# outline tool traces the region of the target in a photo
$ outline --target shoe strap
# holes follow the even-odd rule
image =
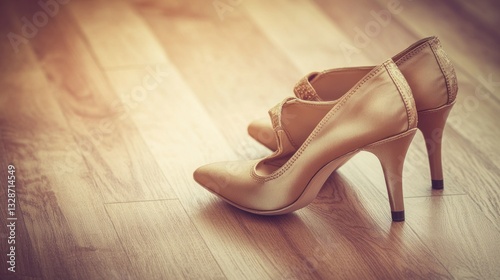
[[[273,128],[274,131],[278,130],[282,128],[282,109],[285,103],[289,101],[290,100],[294,99],[293,97],[289,97],[287,98],[286,98],[281,102],[272,107],[268,112],[269,116],[270,116]]]
[[[318,75],[318,72],[313,72],[304,77],[295,85],[294,90],[295,95],[300,99],[304,100],[315,101],[321,101],[321,99],[314,88],[311,83],[312,79]]]
[[[287,115],[286,113],[283,113],[283,106],[288,102],[296,98],[290,97],[285,99],[279,103],[269,110],[269,113],[271,120],[277,143],[277,149],[274,154],[269,157],[273,158],[278,157],[283,154],[287,154],[295,151],[296,150],[285,132],[284,128],[291,120],[294,116]]]

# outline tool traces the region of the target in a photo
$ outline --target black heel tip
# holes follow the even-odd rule
[[[391,212],[392,216],[392,221],[395,222],[400,222],[405,220],[405,215],[404,211],[393,211]]]
[[[444,180],[432,180],[432,189],[439,190],[443,189],[444,187]]]

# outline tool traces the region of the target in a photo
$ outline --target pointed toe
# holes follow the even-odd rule
[[[193,176],[194,180],[201,185],[203,185],[207,176],[207,172],[205,166],[201,166],[194,171]]]
[[[198,168],[194,171],[193,176],[194,180],[203,187],[212,192],[216,193],[220,192],[222,182],[215,166],[217,164],[208,164],[210,165],[205,165]]]

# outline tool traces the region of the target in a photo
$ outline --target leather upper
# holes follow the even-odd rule
[[[272,155],[261,160],[219,163],[210,164],[195,170],[194,179],[200,184],[241,208],[263,211],[270,211],[286,207],[299,198],[311,179],[323,166],[340,159],[373,143],[415,128],[417,123],[417,114],[410,88],[395,64],[390,60],[371,70],[335,101],[327,102],[312,101],[295,98],[288,98],[270,110],[277,149]]]
[[[454,102],[458,91],[457,80],[454,68],[437,37],[427,37],[413,44],[393,57],[393,60],[400,70],[411,89],[418,113],[434,109]],[[301,99],[315,101],[334,101],[339,99],[344,93],[358,82],[375,67],[368,66],[366,67],[353,67],[332,69],[319,72],[313,72],[302,79],[295,85],[294,92],[297,97]],[[273,137],[262,137],[272,135],[272,128],[267,120],[259,120],[251,123],[248,128],[249,134],[269,148],[273,150],[277,148]],[[294,141],[295,145],[302,143],[299,141]]]

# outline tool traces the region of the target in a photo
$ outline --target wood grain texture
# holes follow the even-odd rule
[[[369,54],[361,52],[351,55],[343,49],[349,40],[342,30],[328,17],[325,10],[311,1],[248,1],[243,6],[249,17],[255,23],[271,42],[279,48],[303,75],[313,71],[338,67],[344,67],[363,64],[368,60]],[[280,11],[281,16],[276,17],[276,11]],[[310,21],[312,16],[315,21]]]
[[[142,140],[135,125],[128,120],[127,111],[138,105],[144,91],[141,83],[137,85],[141,87],[138,94],[134,91],[128,93],[129,102],[122,102],[120,98],[110,87],[83,38],[80,35],[72,17],[65,10],[61,10],[51,23],[40,30],[38,36],[32,40],[38,59],[43,61],[42,65],[52,87],[54,87],[63,112],[71,128],[77,145],[68,149],[79,148],[87,166],[94,175],[93,179],[107,202],[146,200],[176,197],[171,191],[163,175],[154,161],[147,156],[148,150],[143,150]],[[67,172],[79,166],[71,164],[68,159]],[[148,77],[156,74],[144,73]],[[154,66],[150,72],[157,72]],[[59,34],[53,37],[49,34]]]
[[[152,34],[150,29],[146,27],[144,21],[138,16],[133,8],[124,1],[76,1],[68,6],[72,14],[77,22],[97,59],[100,66],[104,68],[116,67],[137,66],[146,64],[159,64],[165,62],[165,54],[160,46]]]
[[[262,154],[262,149],[254,144],[255,142],[247,137],[246,126],[254,118],[267,115],[267,110],[290,94],[294,84],[301,74],[294,71],[293,67],[279,50],[274,49],[270,41],[265,38],[260,30],[247,19],[237,8],[226,21],[219,18],[208,1],[193,1],[183,4],[183,9],[176,9],[174,4],[167,8],[165,1],[150,1],[148,6],[139,6],[144,17],[153,30],[174,64],[197,97],[202,102],[217,126],[223,131],[231,130],[236,133],[224,133],[232,149],[248,158],[257,157]],[[190,15],[201,13],[204,6],[202,20]],[[163,13],[158,13],[157,9],[163,9]],[[186,36],[186,34],[196,34],[196,36]],[[266,67],[261,67],[264,60]]]
[[[433,253],[454,277],[458,279],[493,279],[498,278],[500,267],[492,260],[497,258],[500,245],[500,234],[483,215],[476,205],[466,196],[455,196],[418,198],[410,199],[408,204],[419,210],[409,215],[408,223],[416,232],[433,252]]]
[[[0,228],[0,249],[3,254],[0,255],[0,261],[2,264],[0,274],[2,278],[8,277],[11,272],[7,271],[7,262],[10,261],[12,253],[11,246],[15,246],[16,250],[14,252],[17,258],[15,271],[17,275],[24,277],[28,277],[39,280],[42,275],[40,271],[40,265],[36,256],[36,252],[29,238],[28,231],[22,214],[22,209],[18,208],[18,210],[14,212],[17,219],[15,222],[15,229],[18,233],[13,235],[11,228],[4,226]],[[0,145],[0,163],[2,167],[6,167],[10,165],[7,152],[4,146],[4,140]],[[14,218],[9,214],[7,203],[0,204],[0,219],[6,222],[8,218]],[[7,202],[9,193],[7,187],[0,189],[0,201]],[[17,180],[14,184],[14,194],[23,189],[23,181]],[[8,178],[9,174],[7,168],[0,171],[2,178]],[[20,207],[19,198],[14,196],[16,207]],[[14,236],[17,244],[10,241]],[[19,175],[14,173],[14,176]],[[7,186],[5,182],[3,185]]]
[[[9,162],[15,165],[17,170],[18,212],[26,227],[22,226],[17,228],[19,248],[31,244],[35,252],[28,256],[36,259],[28,266],[19,268],[19,272],[50,279],[65,278],[94,278],[103,277],[116,278],[112,272],[125,271],[125,275],[134,275],[127,267],[128,260],[123,252],[110,223],[106,223],[103,205],[95,202],[102,200],[96,195],[91,174],[84,168],[75,169],[70,173],[63,173],[60,163],[68,156],[82,166],[84,165],[77,150],[69,152],[63,148],[73,143],[73,139],[63,115],[41,69],[33,62],[33,70],[16,76],[22,80],[28,79],[30,83],[11,83],[3,81],[4,89],[9,98],[5,101],[2,112],[2,140],[6,153],[1,155]],[[6,272],[6,264],[2,262],[2,272]],[[112,265],[115,260],[120,260],[118,264]],[[19,250],[17,254],[22,254],[24,250]],[[110,266],[114,269],[104,269]]]
[[[5,182],[8,163],[13,163],[18,170],[17,273],[7,272],[7,227],[0,227],[0,279],[466,279],[499,279],[498,267],[500,231],[500,155],[497,146],[500,130],[496,121],[500,106],[498,86],[500,34],[496,27],[500,8],[494,0],[471,4],[463,0],[433,2],[425,1],[327,1],[319,0],[275,1],[131,0],[127,1],[71,0],[64,4],[54,1],[37,2],[24,0],[0,2],[0,181]],[[437,34],[456,66],[460,90],[446,129],[443,154],[446,186],[443,191],[431,190],[424,141],[418,134],[409,150],[404,172],[406,223],[391,223],[389,205],[381,167],[376,157],[363,151],[330,176],[314,202],[304,209],[288,215],[264,218],[235,209],[198,186],[191,177],[195,168],[209,162],[258,158],[271,153],[247,136],[246,126],[253,119],[267,116],[267,109],[291,94],[294,83],[309,72],[337,67],[378,64],[420,38]],[[6,190],[4,182],[0,191],[0,220],[6,224]],[[19,45],[11,43],[9,32],[26,37]],[[376,15],[386,15],[395,4],[400,8],[385,21]],[[52,3],[52,15],[42,7],[42,3]],[[360,41],[359,32],[370,33],[366,42]]]
[[[132,261],[132,265],[137,271],[141,271],[139,277],[143,279],[181,279],[185,278],[192,279],[220,279],[224,277],[203,240],[199,235],[196,229],[189,219],[180,203],[176,200],[166,200],[160,201],[107,204],[106,208],[122,243],[127,244],[125,248],[129,257]]]

